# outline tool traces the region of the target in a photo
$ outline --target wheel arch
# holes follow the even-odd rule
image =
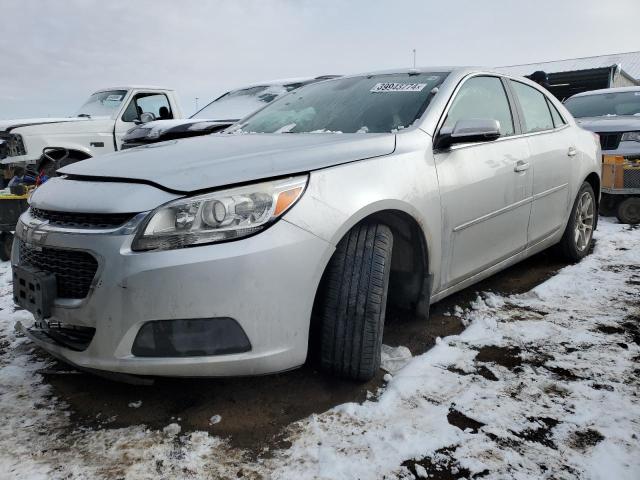
[[[408,211],[396,208],[385,208],[378,210],[368,211],[351,217],[350,221],[343,225],[336,234],[335,242],[336,246],[352,229],[361,224],[373,222],[387,225],[391,230],[394,237],[391,272],[389,284],[388,303],[403,309],[410,309],[426,317],[429,308],[432,278],[430,264],[429,236],[422,223]],[[323,296],[324,279],[333,255],[331,255],[323,266],[321,279],[315,293],[313,312],[316,311],[319,299]],[[317,337],[317,320],[316,315],[312,314],[309,342],[312,350],[312,343]]]
[[[416,218],[404,211],[399,210],[387,209],[370,214],[360,222],[373,222],[385,224],[391,229],[394,239],[392,258],[391,275],[389,284],[388,303],[403,309],[415,310],[426,315],[423,309],[428,309],[431,286],[430,263],[430,253],[428,241],[423,228]]]
[[[48,146],[43,149],[43,156],[45,151],[51,155],[59,152],[63,154],[66,153],[69,157],[74,159],[81,160],[87,159],[93,157],[92,152],[88,149],[80,147],[74,146]]]
[[[600,177],[597,173],[591,171],[586,177],[584,181],[590,184],[595,194],[597,204],[599,205],[601,199],[600,184],[601,184]]]

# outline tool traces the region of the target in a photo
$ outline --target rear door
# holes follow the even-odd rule
[[[577,153],[573,131],[568,126],[551,101],[539,90],[521,82],[511,80],[510,84],[518,104],[522,130],[528,141],[531,158],[533,178],[533,200],[529,228],[529,245],[533,245],[552,235],[564,227],[570,200],[569,195],[569,183],[573,158]]]
[[[532,178],[528,160],[529,155],[527,138],[519,136],[519,123],[515,120],[514,107],[503,80],[498,77],[484,75],[467,78],[456,91],[439,129],[453,127],[459,119],[494,119],[500,122],[501,138],[491,142],[454,145],[447,150],[434,152],[441,196],[443,225],[443,281],[440,288],[447,288],[523,250],[526,245],[531,200]]]

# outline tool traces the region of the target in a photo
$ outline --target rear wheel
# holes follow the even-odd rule
[[[617,210],[616,215],[618,219],[621,223],[630,224],[636,224],[640,223],[640,197],[629,197],[622,201],[618,206]]]
[[[320,361],[322,369],[338,376],[360,381],[370,380],[380,368],[381,347],[393,244],[393,235],[388,226],[380,224],[362,224],[355,227],[340,241],[330,262],[323,282],[322,291],[323,297],[320,304],[321,335],[320,342]]]
[[[593,232],[596,226],[597,205],[594,192],[590,184],[584,181],[579,191],[575,201],[563,236],[559,245],[562,253],[569,261],[579,261],[589,253],[593,239]]]

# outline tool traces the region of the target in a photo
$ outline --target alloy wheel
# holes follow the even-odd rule
[[[575,213],[575,220],[574,239],[576,247],[581,252],[588,248],[591,242],[591,238],[593,233],[594,217],[594,202],[590,192],[583,192],[579,200]]]

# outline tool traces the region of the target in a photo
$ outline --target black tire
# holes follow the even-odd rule
[[[619,203],[616,214],[617,217],[620,222],[626,224],[636,224],[640,223],[640,197],[628,197]]]
[[[365,381],[374,377],[380,367],[381,348],[393,243],[393,235],[388,226],[380,224],[362,224],[353,228],[339,243],[333,256],[330,261],[324,278],[319,308],[321,325],[320,346],[320,365],[322,369],[334,375],[358,381]]]
[[[564,233],[559,245],[559,249],[562,255],[568,260],[572,262],[576,262],[582,259],[590,252],[593,241],[593,232],[596,228],[598,215],[596,198],[592,188],[588,182],[584,182],[579,190],[573,205],[569,219]],[[575,235],[577,223],[579,222],[580,215],[577,215],[578,204],[585,194],[589,194],[591,203],[593,207],[592,216],[592,228],[589,235],[588,241],[584,242],[586,245],[579,245]]]
[[[0,234],[0,260],[5,261],[9,261],[11,257],[11,253],[13,242],[13,235],[8,232],[4,232]]]
[[[617,204],[618,200],[616,199],[617,195],[602,194],[601,200],[599,206],[599,214],[602,216],[611,217],[616,215],[617,209]]]

